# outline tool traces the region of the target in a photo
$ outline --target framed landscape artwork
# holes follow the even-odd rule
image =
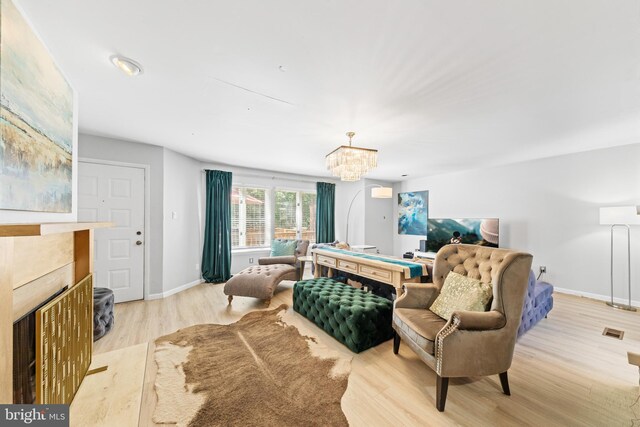
[[[405,235],[416,235],[425,236],[427,233],[428,207],[429,202],[428,197],[429,191],[420,191],[416,192],[407,192],[398,194],[398,234]]]
[[[2,11],[0,78],[0,209],[48,212],[72,212],[72,165],[74,130],[74,97],[73,90],[53,60],[46,48],[34,33],[11,0],[1,0]]]

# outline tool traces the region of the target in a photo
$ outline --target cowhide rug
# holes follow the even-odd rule
[[[349,425],[341,408],[341,399],[347,386],[351,360],[351,353],[331,350],[310,336],[303,336],[293,324],[306,330],[305,321],[282,304],[275,310],[250,312],[235,323],[228,325],[202,324],[182,329],[156,340],[155,359],[158,367],[155,385],[158,400],[153,417],[155,423],[182,426],[337,426]]]

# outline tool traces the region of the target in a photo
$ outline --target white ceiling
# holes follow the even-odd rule
[[[15,0],[27,14],[78,92],[80,132],[161,145],[203,160],[243,166],[312,175],[327,175],[323,156],[347,140],[344,132],[355,130],[354,144],[379,149],[379,167],[368,177],[400,181],[402,173],[414,177],[640,142],[640,2],[636,0],[457,0],[451,1],[327,0],[311,1],[281,0],[173,0]],[[144,74],[135,78],[125,77],[108,60],[116,52],[142,63]]]

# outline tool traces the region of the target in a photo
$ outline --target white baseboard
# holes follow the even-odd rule
[[[611,297],[607,295],[603,295],[586,292],[563,288],[555,287],[554,285],[554,292],[557,292],[567,294],[574,295],[597,300],[604,301],[610,301]],[[614,302],[620,304],[628,305],[628,299],[614,297]],[[632,306],[636,307],[640,307],[640,301],[632,300],[631,302]]]
[[[204,279],[199,279],[183,285],[161,293],[149,294],[146,299],[149,300],[162,299],[188,289],[197,285],[204,282]]]

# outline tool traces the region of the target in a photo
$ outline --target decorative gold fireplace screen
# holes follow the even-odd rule
[[[91,363],[93,332],[93,295],[92,276],[88,275],[81,281],[36,311],[36,403],[43,404],[70,404],[84,377]]]

